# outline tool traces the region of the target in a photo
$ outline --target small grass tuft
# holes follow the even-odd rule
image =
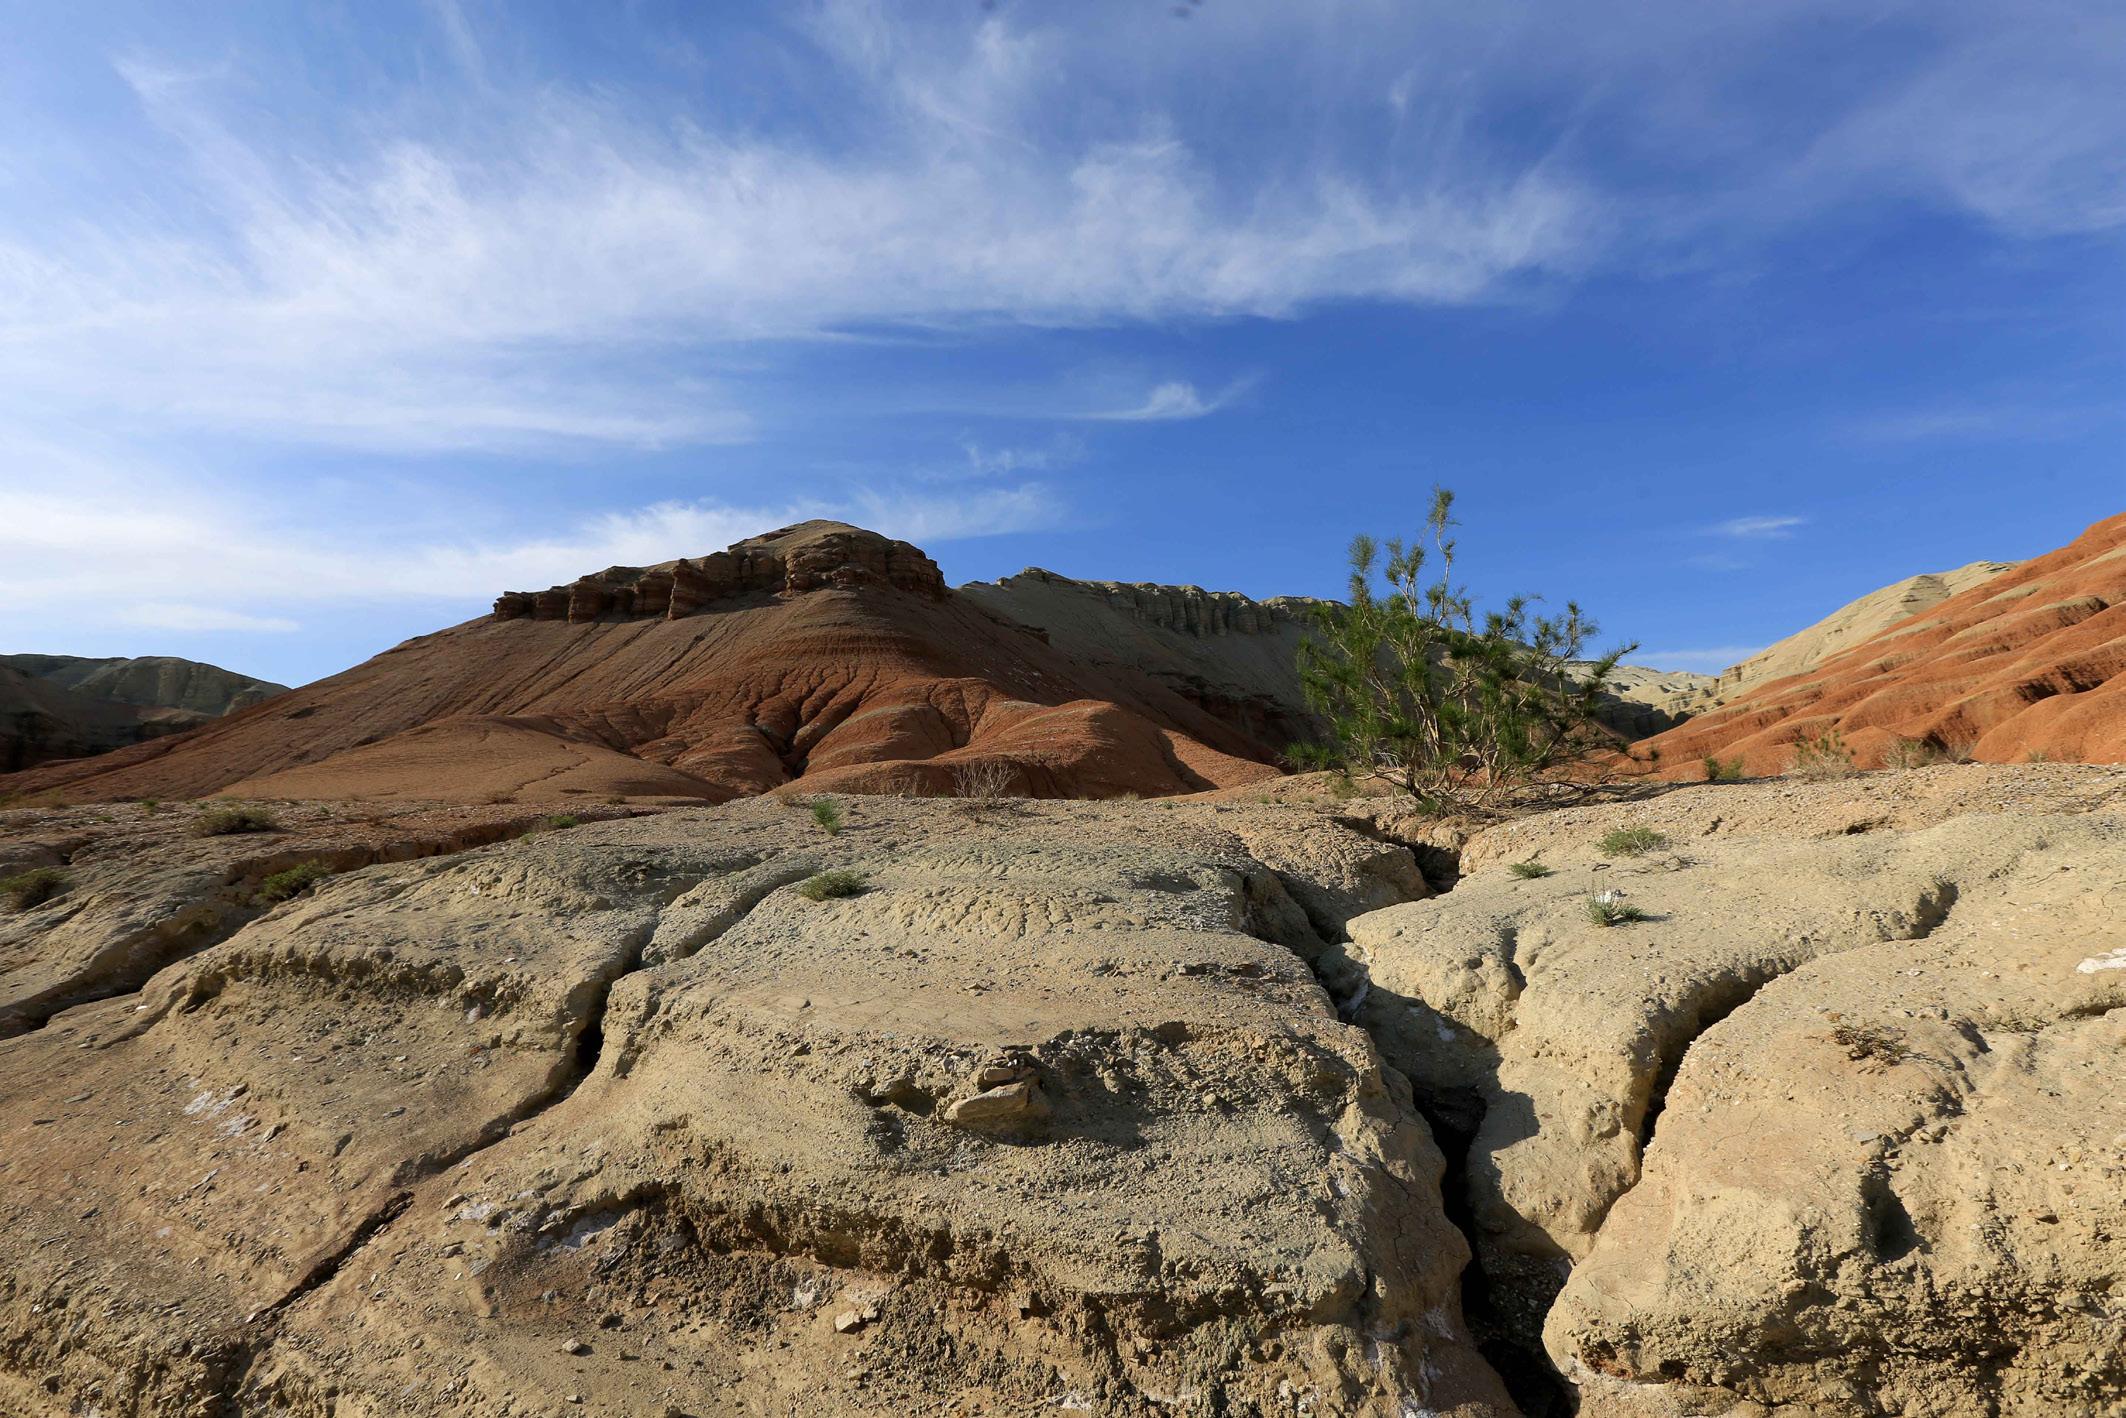
[[[865,873],[847,869],[832,869],[815,875],[798,884],[795,889],[799,895],[810,901],[819,902],[858,895],[865,889],[867,879]]]
[[[256,896],[257,904],[272,905],[289,900],[306,891],[317,882],[331,875],[331,870],[321,861],[312,859],[264,877]]]
[[[1667,847],[1670,841],[1665,834],[1645,826],[1634,826],[1614,830],[1603,836],[1597,843],[1598,850],[1609,856],[1636,856]]]
[[[1884,761],[1885,767],[1895,770],[1910,770],[1934,765],[1947,761],[1947,755],[1938,747],[1925,739],[1901,738],[1896,740],[1885,750]]]
[[[1705,781],[1714,783],[1743,781],[1744,776],[1744,760],[1740,757],[1724,761],[1709,755],[1703,759]]]
[[[581,820],[577,817],[569,814],[558,814],[546,817],[538,824],[539,828],[546,831],[563,830],[578,826]]]
[[[842,810],[838,802],[832,798],[822,797],[812,801],[810,805],[811,820],[830,836],[838,834],[844,823]]]
[[[1912,1052],[1902,1032],[1893,1028],[1872,1024],[1840,1024],[1832,1030],[1829,1036],[1832,1042],[1846,1050],[1849,1059],[1880,1068],[1894,1066],[1911,1057]]]
[[[1528,879],[1537,879],[1551,875],[1554,869],[1532,857],[1529,859],[1509,864],[1508,870],[1517,878]]]
[[[1604,892],[1586,897],[1585,907],[1588,917],[1593,924],[1606,928],[1650,920],[1648,913],[1636,906],[1623,901],[1617,892]]]
[[[244,806],[234,806],[204,810],[193,826],[193,834],[199,836],[215,836],[278,831],[281,827],[276,818],[263,808]]]
[[[1829,780],[1853,777],[1860,771],[1853,754],[1837,727],[1829,727],[1816,736],[1796,742],[1793,762],[1789,772],[1794,776],[1814,780]]]
[[[14,911],[27,910],[48,901],[65,889],[69,879],[67,873],[55,867],[42,867],[31,869],[0,879],[0,895]]]

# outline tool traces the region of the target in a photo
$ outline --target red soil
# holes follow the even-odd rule
[[[1636,746],[1641,756],[1657,748],[1664,776],[1696,777],[1706,756],[1740,757],[1751,774],[1780,773],[1792,765],[1795,744],[1836,728],[1861,767],[1875,767],[1900,740],[1919,740],[1942,752],[1993,762],[2021,762],[2034,757],[2099,762],[2126,761],[2126,513],[2097,523],[2070,545],[1985,581],[1797,675],[1767,682],[1726,705]]]
[[[935,566],[915,548],[835,523],[804,523],[694,562],[613,570],[549,592],[504,595],[493,615],[410,641],[355,668],[182,735],[0,778],[0,789],[89,800],[228,794],[280,798],[413,798],[446,801],[620,796],[718,801],[795,784],[805,790],[953,792],[957,765],[1001,759],[1017,792],[1091,797],[1195,791],[1275,777],[1268,746],[1138,673],[1075,663],[1029,631],[944,588]]]

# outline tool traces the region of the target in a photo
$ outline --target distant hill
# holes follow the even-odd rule
[[[0,770],[12,771],[51,761],[92,756],[183,730],[283,693],[286,687],[199,662],[164,656],[101,659],[58,655],[20,654],[0,656]]]
[[[1722,676],[1733,697],[1641,746],[1659,749],[1668,772],[1689,776],[1706,756],[1741,757],[1752,773],[1780,773],[1792,763],[1796,743],[1831,730],[1842,734],[1861,766],[1875,766],[1899,740],[1917,740],[1944,754],[2005,763],[2036,757],[2106,761],[2126,760],[2126,513],[2097,523],[2066,547],[2021,564],[1983,563],[1899,582],[1861,599]]]

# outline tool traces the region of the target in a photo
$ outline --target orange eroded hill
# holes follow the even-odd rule
[[[1797,674],[1775,679],[1638,746],[1639,754],[1658,749],[1664,775],[1695,777],[1705,756],[1740,757],[1751,774],[1779,773],[1791,766],[1796,744],[1835,728],[1862,767],[1878,766],[1900,741],[1920,741],[1937,752],[1995,762],[2019,762],[2035,757],[2103,762],[2126,760],[2126,513],[2097,523],[2066,547],[1989,578]]]
[[[966,765],[993,765],[1011,792],[1092,797],[1194,791],[1272,777],[1274,749],[1141,673],[1075,661],[1031,631],[946,588],[936,566],[917,548],[837,523],[811,522],[739,543],[724,553],[647,568],[615,568],[545,592],[504,594],[492,615],[412,640],[352,669],[183,735],[0,779],[0,789],[98,799],[229,794],[280,798],[561,799],[581,795],[723,800],[801,782],[805,790],[952,792]]]

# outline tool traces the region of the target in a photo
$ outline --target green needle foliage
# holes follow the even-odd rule
[[[1523,879],[1538,879],[1552,875],[1552,868],[1536,859],[1532,858],[1527,860],[1515,862],[1509,865],[1509,870],[1515,877]]]
[[[1454,583],[1453,493],[1435,487],[1425,542],[1377,544],[1362,534],[1350,546],[1350,604],[1319,607],[1317,635],[1301,647],[1300,670],[1307,699],[1329,728],[1329,743],[1296,747],[1292,756],[1305,764],[1385,778],[1439,812],[1488,808],[1534,780],[1576,762],[1605,741],[1594,715],[1619,660],[1634,646],[1621,647],[1568,675],[1597,628],[1575,603],[1556,617],[1536,615],[1528,597],[1514,597],[1500,610],[1477,614],[1471,594]]]
[[[830,836],[838,834],[843,825],[843,815],[839,804],[833,798],[820,798],[813,801],[810,808],[813,821]]]
[[[1585,906],[1589,920],[1597,926],[1612,927],[1646,921],[1650,918],[1647,912],[1638,907],[1624,902],[1608,894],[1587,896]]]

